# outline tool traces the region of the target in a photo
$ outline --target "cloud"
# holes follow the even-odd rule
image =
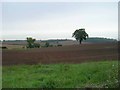
[[[81,28],[85,28],[89,35],[93,37],[93,36],[110,37],[116,38],[117,36],[117,8],[117,4],[108,3],[88,3],[84,5],[84,4],[77,5],[73,3],[72,7],[74,8],[72,9],[67,7],[67,9],[66,10],[62,10],[65,8],[65,5],[64,8],[60,4],[59,9],[54,9],[53,6],[50,10],[54,11],[55,12],[51,12],[51,14],[44,11],[44,9],[40,9],[40,11],[39,13],[35,12],[35,11],[32,13],[34,17],[31,18],[31,15],[27,14],[25,14],[26,15],[23,19],[22,17],[18,19],[19,18],[15,18],[12,16],[10,17],[8,13],[9,19],[5,19],[5,16],[4,17],[5,20],[3,20],[3,38],[24,38],[27,36],[32,36],[43,39],[54,38],[71,38],[71,34],[77,29]],[[26,5],[26,10],[24,10],[24,8],[18,13],[23,13],[23,11],[22,10],[26,11],[28,7]],[[13,21],[10,22],[11,18],[12,18],[14,18]],[[36,11],[39,11],[39,9],[38,7]],[[15,11],[11,14],[14,15]],[[17,14],[18,16],[15,17],[19,17],[19,15],[20,14]],[[3,12],[8,12],[4,9],[5,11]],[[69,11],[65,11],[69,9]],[[89,5],[86,7],[84,6]],[[35,10],[35,6],[34,9],[32,10]],[[50,4],[48,3],[47,3],[48,5]],[[60,9],[62,7],[61,11]],[[32,8],[31,6],[31,8],[30,11]],[[60,10],[60,11],[56,11],[59,10]],[[48,8],[47,6],[46,8]],[[24,13],[23,15],[24,17]],[[37,17],[36,15],[37,13]],[[17,11],[17,8],[16,9]]]

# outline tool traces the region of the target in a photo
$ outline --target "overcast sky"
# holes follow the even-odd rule
[[[5,2],[3,3],[2,4],[2,30],[2,39],[26,39],[26,37],[31,36],[37,39],[55,39],[64,38],[71,39],[72,33],[77,29],[81,28],[85,28],[86,32],[88,33],[90,37],[98,37],[113,38],[118,39],[118,3],[116,2]]]

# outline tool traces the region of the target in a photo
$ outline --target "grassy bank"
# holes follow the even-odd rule
[[[45,65],[41,64],[37,65],[27,65],[9,66],[3,66],[3,75],[2,80],[3,88],[41,88],[58,88],[56,87],[65,88],[74,88],[95,87],[99,88],[100,87],[106,87],[104,88],[111,87],[117,87],[118,85],[118,62],[116,61],[104,61],[100,62],[94,62],[78,64],[55,64]]]

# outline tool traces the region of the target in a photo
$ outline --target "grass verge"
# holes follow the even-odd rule
[[[118,61],[102,61],[100,62],[93,62],[78,64],[53,64],[45,65],[41,64],[37,65],[26,65],[8,66],[3,66],[2,75],[2,87],[5,88],[89,88],[87,87],[94,88],[113,88],[118,87]]]

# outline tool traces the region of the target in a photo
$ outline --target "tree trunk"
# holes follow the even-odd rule
[[[79,40],[79,44],[81,44],[81,40]]]

